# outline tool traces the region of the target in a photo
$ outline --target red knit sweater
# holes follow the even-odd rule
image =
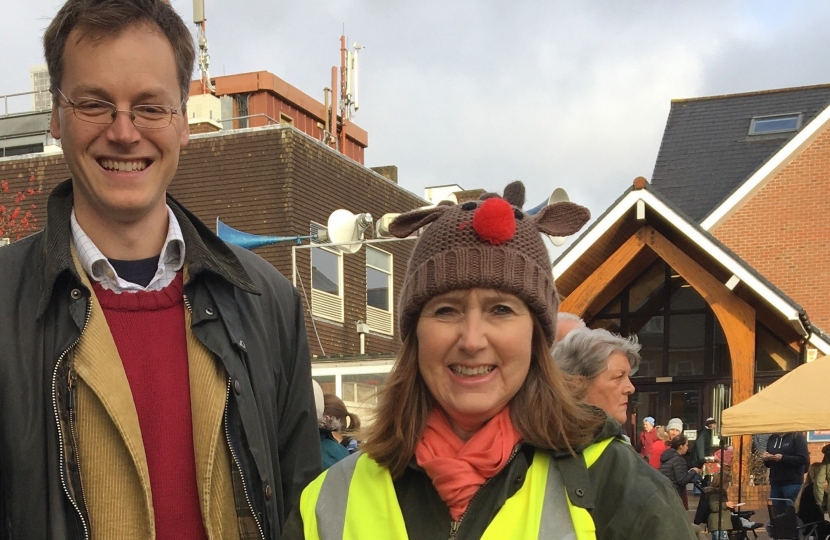
[[[155,518],[156,538],[160,540],[207,539],[202,519],[197,484],[193,440],[187,345],[184,313],[182,276],[181,271],[173,283],[161,291],[116,294],[94,284],[95,293],[101,304],[124,367],[131,388],[141,430],[149,472]]]

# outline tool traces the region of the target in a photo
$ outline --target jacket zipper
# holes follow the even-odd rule
[[[226,441],[230,450],[233,460],[240,473],[242,483],[247,505],[256,524],[261,538],[265,540],[265,536],[262,527],[251,502],[243,470],[240,462],[232,444],[231,443],[228,427],[228,417],[231,382],[229,377],[226,392],[226,401],[224,415]]]
[[[459,529],[462,522],[476,498],[495,476],[494,476],[487,479],[476,492],[470,500],[464,512],[458,521],[452,521],[451,524],[450,535],[448,540],[456,540]],[[509,465],[518,453],[522,443],[518,443],[514,448],[502,470]]]
[[[64,492],[77,513],[83,527],[85,539],[89,540],[89,527],[78,504],[70,494],[66,478],[65,467],[66,460],[65,455],[65,445],[60,424],[60,418],[57,400],[57,375],[61,365],[66,356],[79,342],[89,322],[91,315],[91,304],[88,299],[84,324],[78,337],[59,357],[53,372],[52,385],[52,400],[58,434],[60,460],[61,482]],[[68,379],[68,390],[67,394],[70,420],[70,429],[73,445],[77,454],[77,445],[74,426],[74,389],[75,375],[74,368],[70,368]],[[84,508],[86,504],[83,485],[81,481],[81,497]]]
[[[242,467],[231,441],[228,429],[229,403],[230,395],[231,381],[229,377],[227,384],[226,391],[226,396],[224,413],[225,433],[226,441],[235,465],[239,471],[242,479],[243,489],[248,507],[255,522],[261,538],[265,540],[265,536],[260,522],[251,502]],[[183,295],[184,302],[191,315],[193,312],[192,306],[187,295]]]

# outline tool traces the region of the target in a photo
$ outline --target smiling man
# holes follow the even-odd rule
[[[286,516],[304,486],[320,471],[320,453],[302,305],[296,290],[271,265],[255,255],[224,243],[167,193],[189,135],[185,108],[194,58],[192,38],[181,18],[162,0],[68,0],[45,32],[44,46],[53,97],[51,135],[60,140],[71,176],[50,194],[45,229],[0,251],[0,457],[0,536],[16,538],[279,538]]]

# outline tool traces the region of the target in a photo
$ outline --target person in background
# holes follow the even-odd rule
[[[640,455],[648,462],[654,445],[658,441],[657,433],[655,429],[655,421],[653,417],[645,417],[643,420],[643,430],[640,434],[639,441]]]
[[[709,417],[704,424],[704,428],[699,431],[695,442],[693,465],[701,469],[705,462],[705,458],[712,455],[713,434],[717,425],[715,418]]]
[[[770,498],[788,499],[794,503],[802,485],[804,473],[809,463],[809,455],[805,435],[799,432],[775,433],[770,436],[767,442],[767,451],[763,453],[761,457],[765,466],[770,469],[769,479],[770,485]]]
[[[731,467],[732,463],[733,456],[734,450],[732,445],[727,446],[722,455],[720,448],[714,452],[714,456],[716,461],[724,466],[728,466]]]
[[[657,425],[655,429],[657,439],[653,445],[648,461],[651,466],[659,471],[661,463],[660,459],[663,453],[669,446],[670,439],[664,426]]]
[[[44,230],[0,249],[0,536],[7,538],[59,539],[74,538],[277,538],[303,487],[320,472],[320,448],[317,436],[303,303],[296,289],[267,261],[247,250],[227,244],[167,192],[189,139],[187,104],[195,54],[191,29],[165,0],[67,0],[44,32],[43,42],[52,98],[49,131],[60,143],[70,176],[49,194]],[[203,182],[221,182],[219,175],[203,178]]]
[[[661,461],[660,472],[669,479],[676,489],[683,503],[685,509],[688,510],[688,500],[686,486],[700,473],[700,469],[693,467],[689,468],[684,456],[688,453],[689,447],[687,438],[683,435],[678,435],[671,439],[669,448],[664,451],[661,457]]]
[[[672,440],[682,434],[683,430],[683,421],[679,418],[672,418],[666,425],[667,440],[665,442],[665,448],[659,452],[661,456],[666,449],[670,447]]]
[[[319,426],[322,455],[323,470],[327,469],[337,462],[349,456],[356,448],[356,442],[353,438],[346,436],[344,432],[351,432],[360,429],[360,421],[357,415],[349,412],[341,399],[332,394],[324,394],[324,410]]]
[[[670,440],[675,438],[682,434],[683,428],[683,421],[679,418],[672,418],[666,425],[666,430]]]
[[[828,486],[830,486],[830,443],[821,448],[824,456],[821,462],[819,470],[816,475],[816,479],[813,485],[815,501],[819,504],[824,512],[828,512]]]
[[[803,484],[795,502],[796,513],[803,523],[808,524],[816,524],[816,528],[817,538],[824,539],[830,534],[830,522],[825,520],[824,511],[821,506],[815,498],[814,487],[816,483],[826,481],[818,474],[822,467],[822,463],[813,463],[809,467]]]
[[[559,312],[557,315],[557,326],[555,343],[559,342],[569,333],[573,330],[586,327],[584,320],[575,314],[566,312]]]
[[[399,305],[399,327],[404,345],[379,396],[376,417],[359,452],[337,463],[307,487],[289,520],[287,539],[375,538],[452,539],[551,537],[608,540],[651,538],[694,539],[691,527],[672,487],[620,439],[620,425],[598,409],[578,403],[569,378],[558,368],[550,353],[555,334],[557,299],[549,256],[541,234],[571,235],[587,221],[588,211],[572,203],[556,203],[533,216],[523,213],[524,187],[519,181],[508,185],[502,197],[490,195],[483,200],[417,210],[398,216],[389,229],[395,237],[406,237],[424,227],[410,258]]]
[[[625,338],[602,329],[581,328],[572,331],[556,345],[553,352],[554,360],[564,372],[574,376],[576,382],[584,388],[584,401],[603,410],[622,426],[626,420],[629,396],[635,391],[630,376],[639,368],[640,358],[639,352],[640,347],[635,336]]]
[[[727,489],[731,480],[731,471],[727,467],[722,474],[714,475],[711,482],[707,487],[703,488],[703,494],[707,499],[709,510],[707,525],[708,529],[711,533],[711,540],[728,540],[729,532],[733,529],[731,512],[736,507],[733,502],[728,500]],[[723,485],[721,482],[721,476],[723,476]]]

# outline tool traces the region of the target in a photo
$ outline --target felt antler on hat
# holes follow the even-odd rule
[[[390,226],[390,232],[397,237],[404,237],[429,224],[417,243],[410,259],[399,306],[402,338],[406,338],[413,329],[423,306],[431,297],[456,289],[487,288],[501,290],[520,297],[537,316],[549,342],[553,341],[558,300],[554,285],[549,256],[540,233],[562,236],[573,234],[586,223],[590,215],[587,209],[570,202],[558,203],[545,208],[532,218],[521,210],[525,197],[525,187],[517,180],[505,188],[503,197],[487,193],[481,201],[470,201],[456,206],[441,206],[408,212],[395,219]]]

